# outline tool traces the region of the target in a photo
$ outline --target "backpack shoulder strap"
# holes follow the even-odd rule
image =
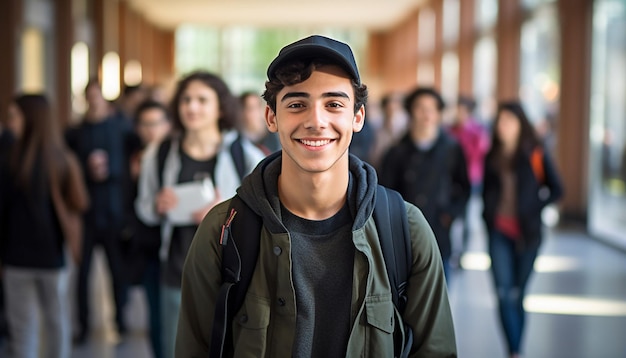
[[[262,225],[262,218],[255,213],[239,196],[235,195],[231,200],[228,217],[222,228],[222,236],[220,240],[222,247],[222,282],[216,303],[214,320],[212,330],[211,344],[209,357],[221,357],[232,349],[230,335],[232,334],[231,323],[234,316],[242,305],[256,266],[260,245],[260,236]]]
[[[244,178],[246,174],[245,161],[242,139],[242,135],[240,133],[236,140],[232,142],[230,148],[230,152],[234,162],[240,180]]]
[[[399,312],[403,315],[407,300],[407,286],[412,260],[411,241],[405,203],[401,195],[397,192],[382,186],[378,185],[377,189],[375,209],[373,215],[377,228],[383,256],[392,291],[393,302]],[[401,322],[405,332],[404,336],[398,334],[394,338],[394,357],[407,358],[413,344],[413,336],[411,327],[407,323]]]
[[[169,151],[172,144],[171,138],[167,138],[160,143],[157,154],[157,163],[158,173],[159,185],[162,186],[163,184],[163,172],[167,155]]]
[[[406,288],[412,260],[409,229],[405,203],[401,195],[397,192],[382,186],[378,184],[375,207],[373,215],[379,235],[379,237],[387,271],[392,288],[393,302],[402,314],[406,303]]]

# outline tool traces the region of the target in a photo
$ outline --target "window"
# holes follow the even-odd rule
[[[594,4],[591,88],[589,182],[589,229],[596,236],[626,249],[626,174],[626,3],[618,0],[599,0]]]

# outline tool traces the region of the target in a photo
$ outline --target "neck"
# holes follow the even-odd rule
[[[347,191],[349,179],[348,157],[346,152],[346,157],[338,162],[329,170],[319,173],[312,174],[285,164],[289,160],[287,155],[283,155],[283,162],[282,171],[278,180],[278,190],[281,203],[292,213],[300,217],[312,220],[322,220],[331,217],[341,209],[347,200]]]
[[[502,151],[506,156],[511,155],[515,153],[517,146],[517,142],[503,142],[502,145]]]
[[[411,136],[414,141],[421,142],[433,140],[437,137],[438,133],[438,128],[415,128],[415,129],[411,131]]]
[[[93,123],[97,123],[105,120],[111,113],[109,106],[98,109],[99,108],[90,108],[87,112],[85,116],[85,120],[88,122]]]
[[[199,160],[209,159],[215,156],[221,143],[221,134],[218,128],[211,127],[207,129],[191,131],[186,132],[183,139],[183,148],[188,155],[194,159]]]

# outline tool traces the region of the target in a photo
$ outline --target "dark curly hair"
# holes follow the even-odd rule
[[[440,113],[445,107],[445,103],[442,98],[438,91],[433,88],[429,87],[418,87],[413,91],[406,96],[404,100],[404,107],[408,114],[412,114],[412,108],[414,103],[419,97],[424,96],[430,96],[434,98],[437,103],[437,107]]]
[[[275,78],[268,80],[265,84],[265,90],[262,96],[272,110],[276,113],[276,99],[277,95],[284,87],[294,85],[306,81],[311,75],[314,70],[325,65],[330,65],[334,63],[325,59],[318,58],[307,60],[296,60],[288,62],[276,70],[275,74]],[[360,84],[352,78],[352,86],[354,90],[355,98],[354,113],[367,103],[368,91],[366,84]]]
[[[520,155],[531,152],[536,146],[540,146],[541,142],[532,124],[528,118],[521,104],[517,99],[499,102],[497,113],[493,125],[494,130],[492,132],[492,146],[491,150],[496,153],[501,153],[503,145],[500,139],[496,129],[500,120],[500,114],[503,112],[509,112],[517,118],[520,124],[520,130],[518,142],[518,146],[516,149],[516,155]]]
[[[183,93],[191,82],[195,81],[199,81],[212,89],[216,92],[219,102],[220,119],[218,120],[219,130],[225,130],[233,128],[239,116],[240,108],[237,98],[233,96],[227,85],[221,78],[214,74],[203,71],[197,71],[188,75],[179,81],[174,95],[171,104],[172,124],[175,130],[184,132],[185,130],[180,117],[179,108],[180,101]]]

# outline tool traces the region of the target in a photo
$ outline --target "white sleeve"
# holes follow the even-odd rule
[[[142,157],[140,172],[138,183],[138,193],[135,202],[135,210],[138,218],[146,225],[156,225],[160,223],[161,217],[156,213],[155,206],[155,202],[156,196],[160,188],[159,182],[158,163],[158,156],[159,143],[148,147]]]

